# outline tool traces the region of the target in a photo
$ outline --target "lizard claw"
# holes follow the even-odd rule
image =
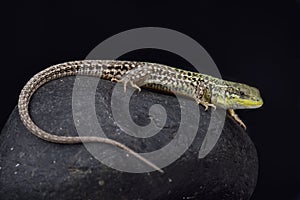
[[[214,104],[210,104],[208,105],[212,107],[214,111],[216,110],[216,106]]]
[[[208,105],[204,105],[205,109],[205,111],[207,111],[209,106]]]
[[[210,103],[207,103],[203,106],[205,106],[205,111],[209,110],[208,109],[208,107],[212,107],[214,111],[216,110],[216,106],[215,105]]]
[[[244,128],[245,131],[247,129],[246,125],[241,121],[238,122],[240,125],[241,126]]]

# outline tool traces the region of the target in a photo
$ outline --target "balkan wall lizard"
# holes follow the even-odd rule
[[[40,138],[49,142],[70,144],[86,142],[97,142],[109,144],[120,148],[126,151],[160,172],[164,172],[161,169],[126,146],[114,140],[100,137],[62,136],[54,135],[43,130],[36,125],[30,117],[28,109],[31,97],[37,89],[46,83],[52,80],[67,76],[74,76],[79,75],[99,77],[100,78],[123,83],[125,91],[127,83],[139,90],[141,85],[150,88],[168,93],[173,92],[193,98],[199,104],[203,105],[207,111],[208,107],[220,107],[229,111],[228,112],[242,127],[247,128],[240,118],[235,114],[234,109],[240,109],[257,108],[262,106],[263,102],[258,89],[244,84],[227,81],[203,74],[183,70],[160,64],[143,62],[108,60],[83,60],[54,65],[38,73],[29,80],[22,90],[19,97],[18,106],[20,117],[25,126],[35,135]]]

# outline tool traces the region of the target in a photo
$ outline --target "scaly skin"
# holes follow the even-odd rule
[[[21,120],[24,124],[33,134],[42,139],[50,142],[70,144],[85,142],[97,142],[109,144],[116,146],[126,151],[160,172],[164,172],[161,169],[132,150],[124,145],[114,140],[98,137],[64,136],[60,136],[48,133],[37,126],[30,117],[28,109],[31,97],[37,89],[46,83],[52,80],[67,76],[74,76],[78,75],[93,76],[112,81],[123,82],[125,91],[128,83],[132,86],[140,90],[139,86],[143,85],[148,88],[150,88],[168,93],[172,92],[193,98],[197,103],[202,105],[206,108],[211,107],[215,108],[220,107],[228,110],[228,113],[240,124],[246,129],[245,125],[234,112],[234,109],[240,109],[257,108],[261,106],[263,102],[257,89],[244,84],[227,81],[203,74],[182,70],[159,64],[143,62],[104,60],[84,60],[64,63],[52,66],[40,72],[31,78],[21,91],[19,98],[18,106]]]

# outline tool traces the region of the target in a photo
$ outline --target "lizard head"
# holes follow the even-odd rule
[[[212,102],[216,104],[221,107],[228,109],[241,109],[258,108],[262,106],[263,105],[263,101],[260,95],[260,93],[258,89],[247,85],[239,83],[231,82],[227,81],[222,87],[217,89],[219,91],[215,93],[214,98],[212,98]]]

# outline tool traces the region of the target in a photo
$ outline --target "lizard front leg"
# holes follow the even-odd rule
[[[215,110],[216,110],[216,106],[213,104],[207,102],[200,99],[196,99],[196,101],[199,105],[200,104],[205,107],[205,111],[208,110],[209,107],[211,107]]]
[[[205,107],[205,111],[208,110],[209,107],[212,107],[215,111],[216,109],[216,105],[210,102],[209,98],[209,91],[205,84],[202,82],[198,82],[200,83],[197,83],[194,92],[195,90],[194,96],[195,94],[194,98],[197,103],[200,104]]]
[[[238,123],[246,130],[246,126],[243,122],[235,112],[233,109],[228,109],[228,112],[231,117]]]

